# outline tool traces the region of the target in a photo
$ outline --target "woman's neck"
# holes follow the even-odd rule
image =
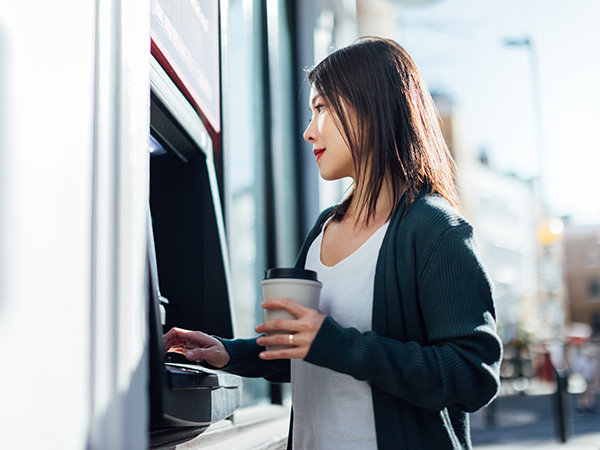
[[[361,193],[355,191],[353,195],[353,199],[350,204],[343,220],[347,220],[357,228],[367,228],[373,226],[380,226],[387,221],[395,207],[393,191],[390,181],[386,180],[383,184],[378,196],[373,215],[369,217],[367,207],[361,201]],[[400,196],[406,191],[403,182],[398,196]]]

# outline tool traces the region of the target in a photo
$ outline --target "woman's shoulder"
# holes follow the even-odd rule
[[[439,194],[421,194],[416,200],[413,205],[415,211],[422,215],[430,215],[441,220],[446,220],[453,224],[456,222],[456,224],[468,223],[468,221],[456,208],[452,206],[448,200]]]
[[[437,194],[425,194],[418,197],[413,203],[404,217],[396,217],[395,224],[390,224],[391,230],[388,241],[394,249],[417,256],[418,260],[425,264],[434,252],[453,252],[465,245],[474,249],[474,231],[469,221],[444,198]]]
[[[451,228],[464,227],[470,229],[471,225],[467,219],[448,202],[445,198],[438,194],[421,194],[417,198],[411,205],[401,221],[402,227],[422,235],[429,236],[443,233]]]

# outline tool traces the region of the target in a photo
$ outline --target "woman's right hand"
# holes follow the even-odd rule
[[[179,328],[173,328],[163,336],[164,351],[182,354],[190,361],[198,362],[201,364],[205,363],[217,368],[221,368],[228,364],[230,360],[230,356],[222,342],[215,338],[199,331],[192,331]]]

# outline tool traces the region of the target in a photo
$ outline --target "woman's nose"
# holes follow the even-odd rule
[[[314,120],[311,120],[304,132],[303,137],[307,142],[314,142],[316,139],[316,133],[315,128],[313,125]]]

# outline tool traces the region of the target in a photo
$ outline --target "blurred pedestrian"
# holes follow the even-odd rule
[[[548,383],[555,381],[555,369],[551,357],[550,353],[544,344],[543,346],[541,354],[536,357],[536,377],[541,381]]]
[[[586,384],[584,392],[578,395],[576,408],[579,413],[586,414],[594,414],[596,402],[594,388],[597,364],[595,353],[591,347],[586,347],[582,351],[575,361],[573,367],[573,371],[581,374]]]

